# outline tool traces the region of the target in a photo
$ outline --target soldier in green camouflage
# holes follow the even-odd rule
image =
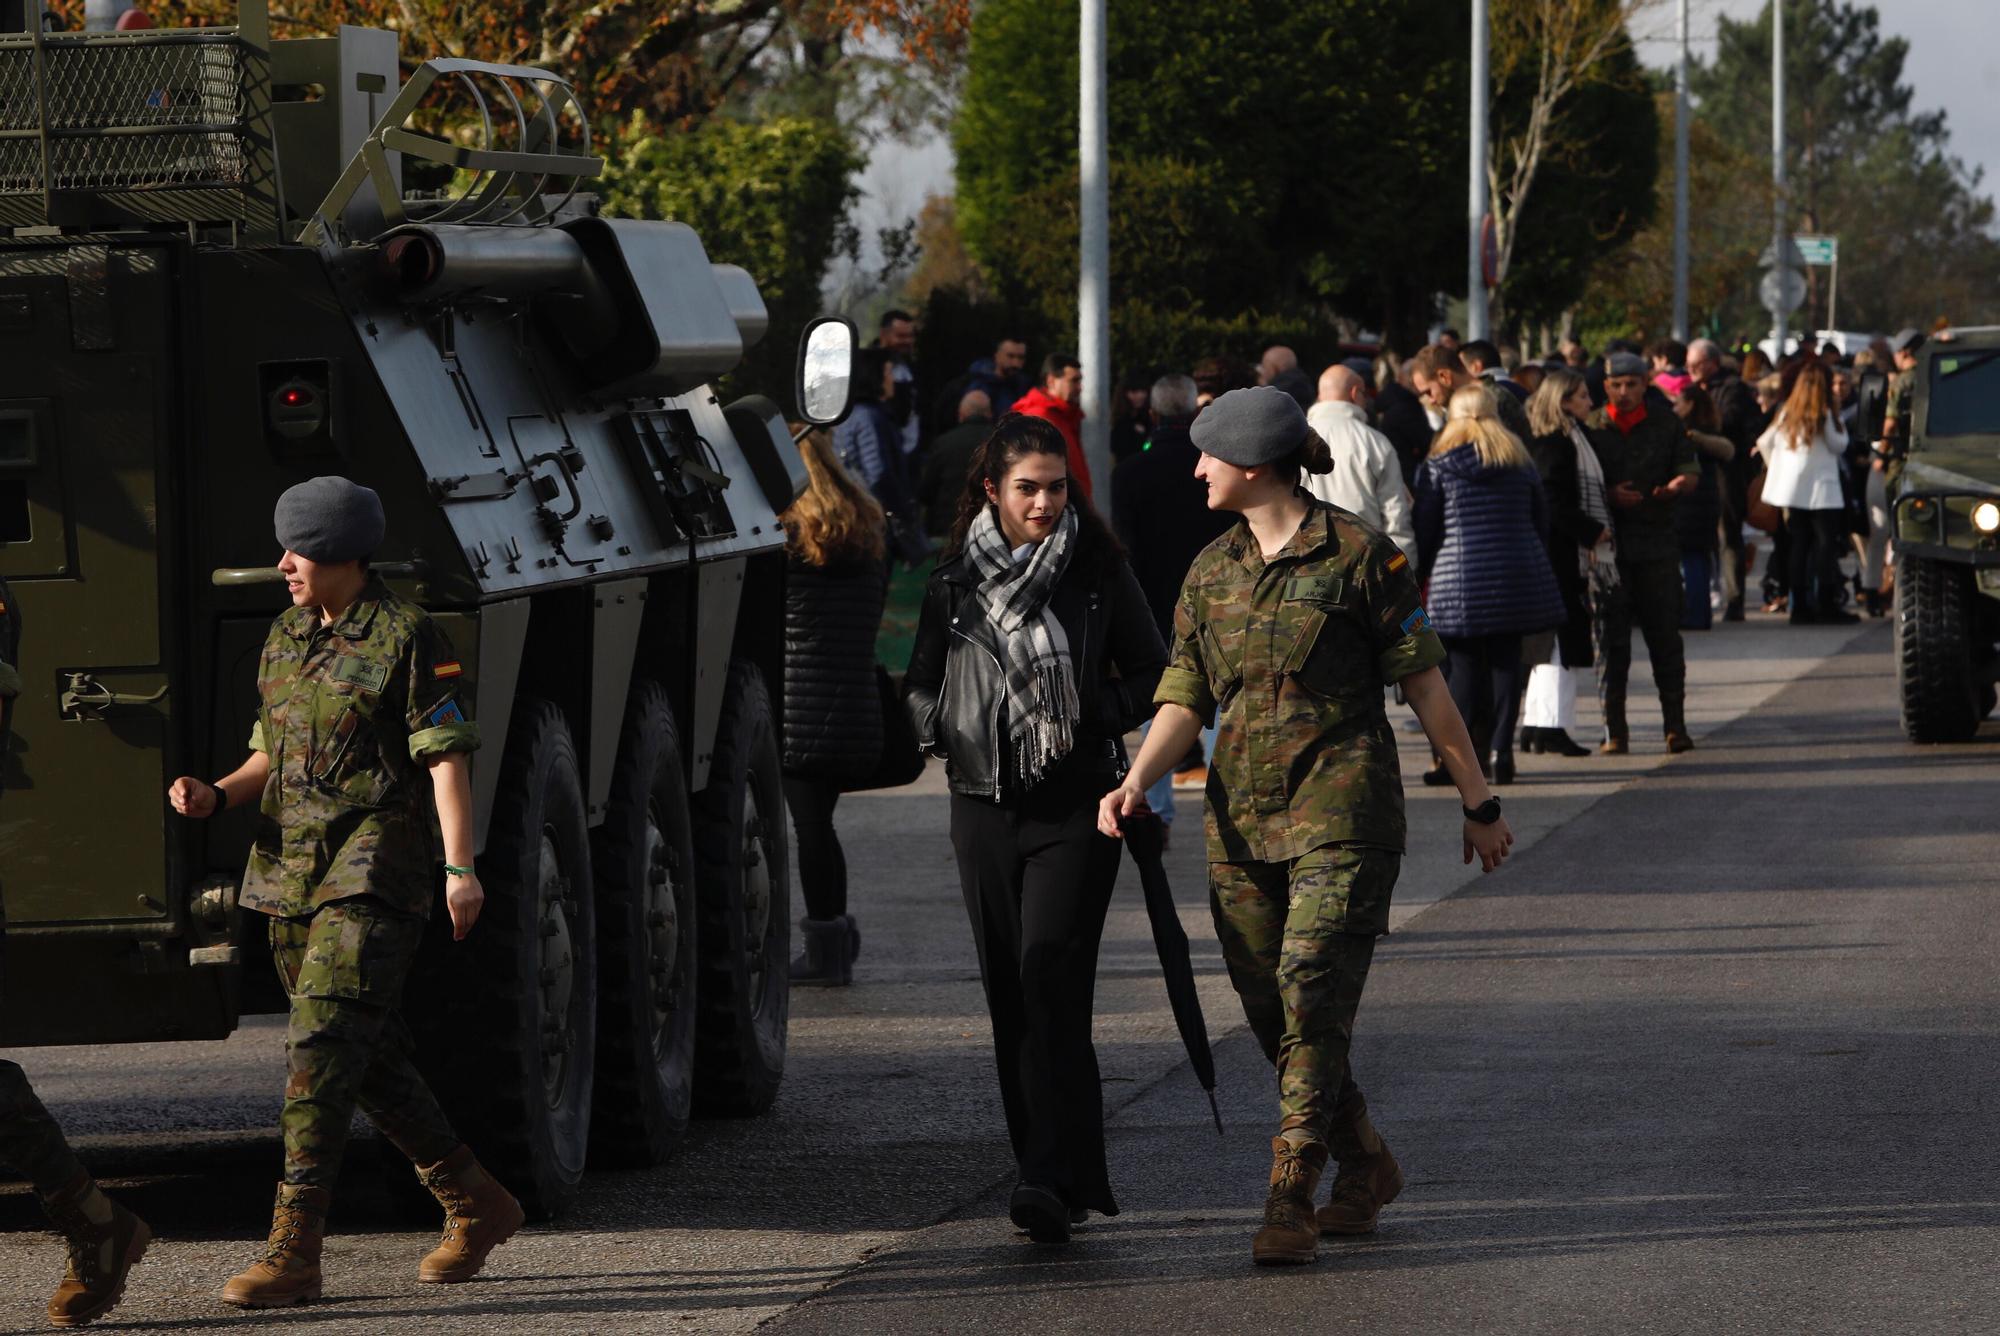
[[[46,1306],[50,1322],[57,1327],[80,1326],[110,1311],[122,1297],[128,1270],[142,1259],[152,1237],[146,1223],[107,1197],[71,1151],[60,1128],[37,1097],[20,1065],[0,1060],[0,1169],[27,1179],[68,1246],[68,1268]],[[10,588],[0,579],[0,758],[6,753],[13,706],[23,687],[17,667],[20,623]],[[0,901],[0,925],[4,925],[4,901]]]
[[[1198,555],[1184,582],[1152,730],[1124,782],[1101,802],[1099,826],[1108,835],[1145,810],[1144,789],[1174,764],[1203,726],[1220,716],[1206,797],[1212,914],[1232,979],[1253,1031],[1280,1075],[1280,1118],[1263,1224],[1253,1241],[1253,1259],[1262,1264],[1315,1261],[1320,1233],[1366,1233],[1402,1185],[1401,1170],[1373,1126],[1348,1064],[1353,1025],[1377,937],[1385,932],[1406,834],[1398,749],[1383,706],[1386,686],[1399,682],[1457,786],[1466,809],[1462,851],[1489,872],[1503,860],[1512,839],[1438,668],[1445,655],[1426,615],[1409,561],[1386,535],[1299,490],[1302,472],[1326,472],[1332,461],[1293,400],[1269,387],[1228,393],[1211,405],[1192,428],[1211,509],[1238,512],[1244,520]],[[1312,1195],[1329,1157],[1340,1162],[1329,1204],[1314,1213]]]
[[[319,1298],[323,1221],[356,1108],[411,1159],[447,1211],[445,1238],[418,1268],[420,1281],[470,1280],[490,1250],[520,1227],[522,1208],[481,1167],[458,1138],[414,1065],[412,1037],[396,1009],[433,901],[441,836],[447,904],[456,939],[471,931],[484,899],[473,864],[468,756],[480,740],[462,691],[460,666],[443,632],[425,612],[395,597],[366,564],[384,531],[379,497],[343,478],[318,478],[287,491],[275,514],[283,573],[295,605],[275,620],[258,664],[259,713],[245,764],[216,783],[183,776],[169,790],[174,809],[196,819],[256,800],[257,826],[240,896],[242,907],[269,915],[271,951],[290,999],[287,1087],[281,1121],[286,1159],[265,1258],[227,1283],[224,1301],[243,1307],[277,1307]]]
[[[1885,493],[1892,503],[1908,451],[1913,420],[1913,399],[1916,365],[1925,337],[1915,328],[1906,328],[1891,339],[1889,344],[1896,369],[1889,382],[1881,439],[1872,443],[1872,467],[1884,473]]]

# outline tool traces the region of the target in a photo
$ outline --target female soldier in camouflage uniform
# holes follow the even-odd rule
[[[447,906],[457,939],[471,931],[484,897],[474,873],[468,757],[479,739],[460,696],[459,665],[442,630],[421,610],[396,598],[366,566],[385,529],[376,493],[337,477],[321,477],[288,490],[277,504],[276,529],[294,607],[275,620],[259,662],[260,711],[247,762],[215,784],[183,776],[169,790],[175,811],[201,819],[230,806],[259,800],[258,827],[241,894],[242,907],[270,915],[271,950],[290,998],[287,1088],[281,1121],[286,1155],[266,1257],[227,1283],[222,1298],[237,1307],[278,1307],[319,1298],[323,1226],[353,1113],[357,1106],[411,1161],[448,1213],[444,1239],[420,1264],[419,1281],[447,1283],[472,1279],[491,1250],[519,1229],[523,1210],[459,1141],[412,1061],[412,1039],[395,1008],[433,900],[438,833],[442,826]]]
[[[1206,796],[1212,911],[1232,980],[1253,1030],[1280,1074],[1281,1114],[1263,1226],[1252,1243],[1258,1264],[1315,1261],[1319,1233],[1366,1233],[1403,1183],[1395,1158],[1373,1128],[1347,1064],[1354,1020],[1377,935],[1384,933],[1406,835],[1397,746],[1382,706],[1386,684],[1399,682],[1467,805],[1463,852],[1491,871],[1512,841],[1437,666],[1446,656],[1427,619],[1408,560],[1387,536],[1298,489],[1302,471],[1325,472],[1331,461],[1294,400],[1265,386],[1224,394],[1192,428],[1211,508],[1239,512],[1244,520],[1199,555],[1184,582],[1153,728],[1123,784],[1101,800],[1100,829],[1116,836],[1121,818],[1144,810],[1144,790],[1174,763],[1219,710],[1220,723]],[[1329,1157],[1340,1163],[1330,1203],[1314,1216],[1313,1192]]]

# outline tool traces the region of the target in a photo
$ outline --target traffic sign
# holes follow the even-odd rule
[[[1799,257],[1798,263],[1810,266],[1827,267],[1837,264],[1838,237],[1829,235],[1814,235],[1800,234],[1793,237],[1794,245]]]
[[[1807,288],[1804,276],[1796,269],[1788,266],[1767,271],[1760,282],[1759,295],[1763,306],[1783,316],[1788,316],[1797,310],[1805,300]]]
[[[1805,262],[1798,243],[1798,239],[1787,237],[1785,241],[1785,257],[1782,263],[1794,267],[1802,266]],[[1767,269],[1774,267],[1774,247],[1766,244],[1759,256],[1759,265]]]

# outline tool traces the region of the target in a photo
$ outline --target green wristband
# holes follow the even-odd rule
[[[444,869],[448,876],[469,877],[474,876],[474,869],[470,867],[465,867],[453,865],[448,862],[444,864]]]

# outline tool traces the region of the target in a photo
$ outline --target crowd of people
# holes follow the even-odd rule
[[[1253,370],[1218,358],[1121,383],[1113,402],[1110,523],[1099,516],[1080,444],[1082,370],[1072,355],[1049,354],[1030,384],[1026,343],[1006,338],[943,393],[951,421],[909,434],[889,349],[908,319],[893,311],[861,378],[874,400],[808,457],[814,487],[788,517],[796,564],[822,562],[829,528],[848,534],[841,575],[800,567],[804,590],[841,589],[827,608],[793,600],[786,690],[817,690],[787,729],[811,741],[868,715],[866,635],[831,649],[831,609],[877,609],[889,550],[916,564],[938,543],[902,699],[919,748],[945,761],[960,881],[991,1016],[1003,1108],[1020,1172],[1009,1214],[1036,1241],[1059,1244],[1088,1212],[1116,1215],[1089,1024],[1095,963],[1123,837],[1164,847],[1180,770],[1202,789],[1212,912],[1233,985],[1279,1079],[1280,1107],[1263,1222],[1251,1244],[1260,1265],[1313,1261],[1321,1234],[1368,1233],[1403,1181],[1348,1066],[1354,1017],[1398,874],[1405,837],[1399,757],[1385,702],[1405,702],[1434,750],[1424,784],[1456,787],[1464,807],[1463,854],[1490,872],[1512,842],[1491,787],[1515,780],[1514,748],[1579,758],[1594,753],[1574,736],[1579,679],[1593,673],[1604,724],[1594,752],[1621,755],[1632,746],[1627,693],[1635,628],[1650,657],[1666,751],[1690,751],[1683,635],[1745,618],[1758,544],[1770,542],[1760,606],[1795,623],[1845,623],[1885,611],[1890,564],[1885,497],[1906,441],[1914,330],[1847,360],[1830,347],[1771,365],[1755,351],[1732,359],[1713,341],[1616,342],[1594,357],[1572,341],[1540,363],[1449,332],[1411,356],[1343,359],[1308,377],[1291,348],[1269,346]],[[795,982],[847,983],[856,945],[831,814],[839,764],[866,770],[879,749],[845,736],[791,783],[808,876],[806,938]],[[849,716],[825,688],[828,654],[845,654]],[[1121,739],[1137,728],[1145,740],[1129,759]],[[1335,1176],[1324,1206],[1313,1199],[1327,1169]]]

